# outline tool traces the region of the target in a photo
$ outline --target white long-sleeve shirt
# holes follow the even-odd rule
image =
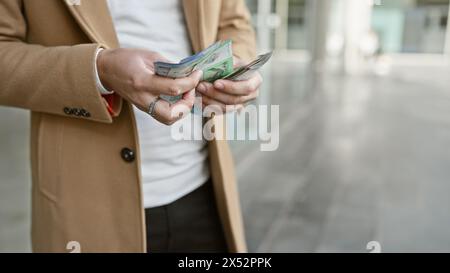
[[[173,202],[197,189],[207,181],[210,175],[207,161],[208,155],[206,141],[176,141],[171,136],[171,128],[160,123],[146,113],[134,108],[136,117],[140,144],[141,168],[143,183],[144,207],[149,208],[165,205]],[[136,0],[107,0],[121,47],[128,48],[139,48],[157,52],[172,61],[178,61],[192,54],[192,50],[189,40],[181,0],[148,1]],[[200,115],[186,117],[181,122],[188,122],[191,129],[202,130],[202,119]],[[99,81],[99,89],[104,90]]]

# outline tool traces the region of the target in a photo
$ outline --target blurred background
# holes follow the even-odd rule
[[[260,53],[275,50],[274,60],[263,71],[265,82],[257,105],[280,105],[280,148],[274,152],[261,152],[258,141],[231,141],[235,156],[248,242],[251,252],[368,252],[366,247],[369,241],[379,241],[383,252],[450,252],[450,64],[450,45],[449,0],[247,0],[257,32]],[[0,107],[0,215],[0,251],[30,252],[30,178],[28,152],[28,112]],[[256,124],[237,124],[249,130],[256,130]]]

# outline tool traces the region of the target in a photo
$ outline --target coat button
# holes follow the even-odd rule
[[[63,110],[63,112],[67,115],[72,115],[73,114],[73,110],[71,108],[67,107],[66,106]]]
[[[72,110],[73,114],[74,115],[78,117],[81,117],[82,116],[81,109],[75,108]]]
[[[88,110],[82,109],[81,110],[81,116],[86,118],[90,118],[91,116],[90,112],[86,111]]]
[[[122,159],[126,162],[131,163],[135,161],[135,152],[129,148],[123,148],[121,152],[121,155]]]

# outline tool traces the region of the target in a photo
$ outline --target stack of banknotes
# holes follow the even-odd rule
[[[255,60],[247,65],[240,67],[234,68],[233,60],[232,43],[229,39],[225,41],[220,41],[212,45],[203,51],[197,54],[182,60],[178,63],[174,63],[156,62],[154,65],[156,74],[163,77],[174,78],[181,78],[186,77],[195,71],[199,70],[203,70],[203,77],[202,81],[213,82],[220,79],[225,79],[235,81],[243,81],[251,78],[256,71],[257,71],[269,61],[272,55],[272,52],[261,55]],[[161,98],[169,102],[173,103],[181,99],[181,96],[174,97],[166,96],[161,96]]]

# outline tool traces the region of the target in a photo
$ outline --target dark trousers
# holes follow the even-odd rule
[[[147,249],[148,253],[175,253],[186,252],[190,253],[197,252],[227,252],[227,248],[223,228],[220,221],[213,191],[213,186],[211,180],[204,185],[190,194],[168,205],[160,207],[145,210],[147,226]]]

